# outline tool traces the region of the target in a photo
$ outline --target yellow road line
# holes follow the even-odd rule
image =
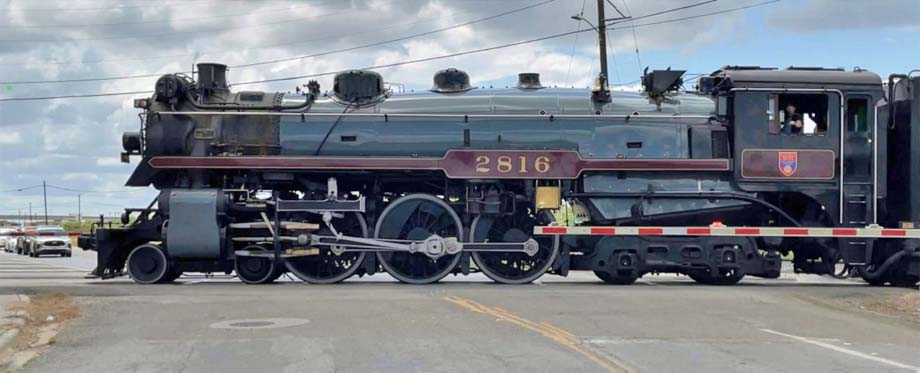
[[[609,372],[632,372],[624,364],[609,356],[595,351],[588,346],[582,345],[579,339],[573,334],[546,322],[535,323],[497,307],[490,307],[471,300],[459,297],[447,296],[442,299],[474,312],[487,314],[540,334],[554,342],[570,349],[586,357]]]

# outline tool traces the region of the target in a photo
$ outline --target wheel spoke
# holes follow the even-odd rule
[[[353,275],[360,267],[364,261],[366,252],[346,252],[339,255],[334,254],[329,246],[320,246],[312,249],[318,250],[318,254],[287,259],[285,264],[288,270],[300,279],[310,283],[319,284],[326,284],[340,282]],[[347,213],[343,219],[334,219],[332,223],[340,233],[348,236],[361,237],[367,237],[367,227],[363,215],[356,213]],[[331,236],[332,232],[327,227],[323,227],[317,234]]]
[[[555,237],[533,237],[539,244],[539,251],[533,256],[517,252],[474,252],[472,256],[477,265],[483,273],[497,282],[512,284],[529,283],[543,275],[551,266],[558,255],[559,249],[559,240]],[[479,216],[474,220],[471,236],[474,242],[524,242],[532,237],[533,228],[541,219],[530,214],[530,210],[524,209],[510,215],[489,217]]]
[[[382,213],[377,223],[376,238],[423,240],[435,234],[444,238],[455,237],[462,240],[463,230],[458,215],[443,201],[430,195],[412,194],[393,201]],[[421,253],[395,252],[378,252],[378,257],[385,270],[400,281],[410,283],[429,283],[438,281],[452,271],[459,261],[461,255],[446,255],[434,260]],[[409,216],[409,219],[400,219],[400,216]]]

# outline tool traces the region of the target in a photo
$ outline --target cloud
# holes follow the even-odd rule
[[[18,144],[22,142],[22,137],[20,132],[10,132],[6,133],[0,133],[0,145],[13,145]]]
[[[818,31],[863,29],[915,29],[920,27],[920,7],[916,0],[812,0],[807,2],[799,1],[784,5],[771,11],[767,19],[770,26],[790,31],[803,31],[807,32]]]
[[[116,157],[100,157],[96,158],[95,163],[97,166],[104,167],[117,166],[121,164],[120,158]]]
[[[540,0],[499,1],[469,0],[330,0],[303,2],[251,1],[206,1],[150,6],[112,0],[0,1],[6,12],[0,35],[0,81],[40,80],[154,74],[189,70],[197,62],[219,62],[233,65],[326,52],[438,29],[534,4]],[[82,190],[119,190],[136,165],[118,162],[121,132],[138,130],[138,111],[132,107],[132,95],[68,100],[0,103],[0,191],[46,182]],[[248,68],[234,68],[229,71],[230,83],[279,77],[329,72],[476,49],[586,28],[568,17],[581,11],[581,0],[559,0],[527,11],[439,33],[363,49]],[[586,87],[597,73],[596,37],[588,32],[571,36],[477,54],[382,69],[385,80],[405,84],[408,89],[429,89],[433,72],[450,66],[468,71],[475,85],[511,85],[519,72],[541,72],[543,84]],[[637,37],[644,53],[692,47],[691,52],[724,41],[714,35],[741,32],[728,27],[707,33],[731,15],[642,28]],[[16,85],[12,93],[0,90],[0,97],[48,96],[52,95],[152,90],[156,78],[36,85]],[[154,194],[153,190],[109,195],[98,194],[92,202],[145,206]],[[631,1],[627,2],[633,15],[639,15],[690,4],[690,0]],[[610,32],[611,53],[633,54],[634,42],[631,30],[625,29]],[[0,210],[39,201],[41,194],[32,190],[10,195],[0,195]],[[292,81],[239,87],[248,90],[288,91],[307,81]],[[73,196],[57,190],[49,192],[49,199],[59,200],[65,210]],[[586,19],[597,19],[591,0],[584,10]],[[668,19],[702,12],[695,9],[668,14]],[[638,68],[630,58],[630,74],[621,81],[633,81]],[[324,89],[332,88],[331,76],[319,79]],[[98,8],[112,5],[107,9],[74,11],[75,8]],[[718,3],[706,10],[729,6]],[[60,9],[50,13],[34,9]],[[111,212],[111,205],[99,209]],[[654,66],[659,61],[643,61]],[[91,212],[92,203],[83,207]]]

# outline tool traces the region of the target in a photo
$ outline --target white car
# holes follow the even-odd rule
[[[17,238],[12,235],[12,233],[17,232],[17,229],[9,228],[0,228],[0,248],[5,252],[15,252],[15,247]]]
[[[25,253],[32,257],[38,257],[42,255],[53,254],[57,254],[69,258],[72,254],[70,237],[64,229],[60,227],[38,227],[33,235],[29,236],[25,245]]]

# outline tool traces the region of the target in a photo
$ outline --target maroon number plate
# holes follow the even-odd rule
[[[529,179],[552,178],[576,178],[580,170],[581,160],[577,152],[571,151],[534,151],[522,150],[518,151],[450,150],[439,164],[450,178],[520,178]]]

